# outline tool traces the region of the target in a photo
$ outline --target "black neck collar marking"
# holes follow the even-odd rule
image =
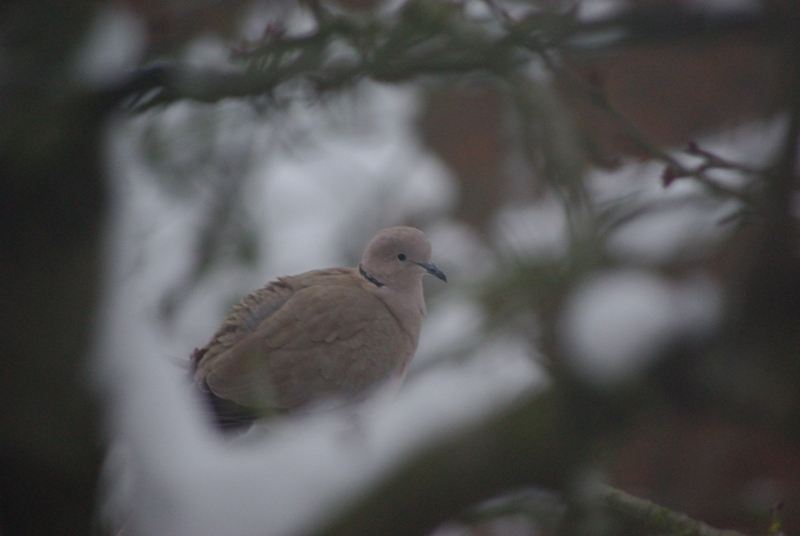
[[[366,272],[361,264],[359,264],[359,274],[363,277],[368,281],[373,284],[377,287],[380,288],[386,285],[380,281],[373,276]]]

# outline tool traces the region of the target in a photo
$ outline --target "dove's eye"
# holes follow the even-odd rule
[[[403,253],[398,253],[397,255],[397,259],[401,261],[405,261],[407,258],[405,254]]]

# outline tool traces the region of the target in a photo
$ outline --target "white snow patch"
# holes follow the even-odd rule
[[[579,286],[568,300],[559,322],[559,339],[576,373],[587,380],[601,386],[614,387],[631,381],[648,370],[668,343],[686,337],[698,338],[708,334],[717,324],[720,310],[719,291],[710,278],[698,276],[674,283],[652,271],[625,269],[595,275]]]

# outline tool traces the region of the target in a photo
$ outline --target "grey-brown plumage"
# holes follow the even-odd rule
[[[361,399],[385,381],[401,381],[416,349],[425,308],[421,279],[426,272],[446,281],[445,275],[431,262],[431,246],[421,231],[408,227],[393,227],[380,231],[368,244],[358,268],[337,268],[311,271],[296,276],[282,277],[249,295],[236,305],[208,344],[194,352],[195,381],[209,396],[219,424],[224,428],[247,424],[255,418],[302,408],[329,398],[353,401]]]

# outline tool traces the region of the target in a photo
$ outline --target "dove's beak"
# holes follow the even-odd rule
[[[432,261],[427,263],[416,263],[421,267],[428,273],[441,280],[447,282],[446,276]]]

